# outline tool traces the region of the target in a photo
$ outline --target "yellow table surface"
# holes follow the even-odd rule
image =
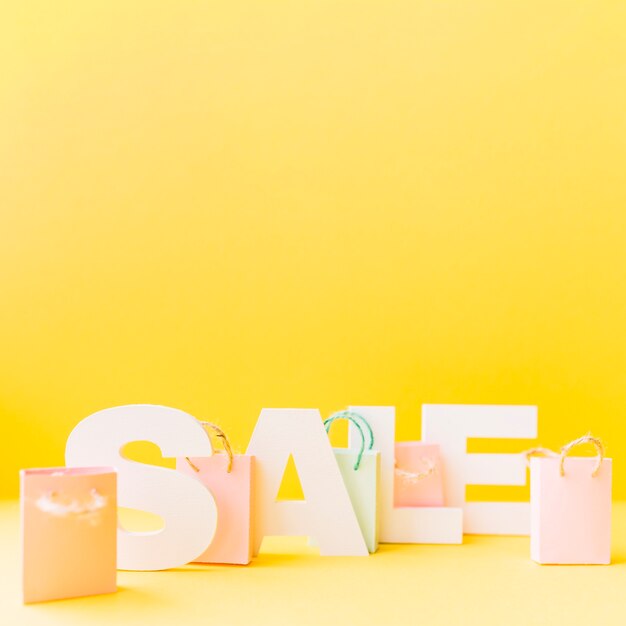
[[[1,559],[0,625],[75,624],[103,625],[132,624],[191,626],[195,624],[283,624],[304,625],[345,624],[351,626],[362,624],[492,624],[609,625],[626,624],[626,502],[614,505],[613,566],[539,566],[529,559],[529,538],[466,536],[463,546],[384,545],[370,558],[334,558],[317,556],[301,538],[273,538],[265,542],[261,555],[249,566],[189,566],[165,572],[119,572],[117,594],[22,606],[20,597],[19,511],[17,502],[0,503],[0,539]]]

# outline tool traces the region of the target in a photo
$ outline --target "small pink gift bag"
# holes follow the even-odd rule
[[[611,500],[612,460],[604,457],[603,447],[599,440],[586,435],[563,448],[560,456],[553,453],[547,458],[534,457],[530,459],[531,522],[530,539],[532,560],[542,564],[609,564],[611,544]],[[597,458],[579,457],[566,457],[571,448],[584,443],[593,443],[599,452]]]
[[[395,443],[394,501],[395,507],[444,507],[444,500],[443,481],[439,445],[417,441]]]
[[[117,495],[117,475],[113,468],[50,468],[25,470],[20,471],[23,562],[23,601],[27,603],[107,593],[116,591]]]
[[[220,453],[207,457],[178,458],[176,464],[177,470],[202,482],[212,494],[216,502],[218,515],[216,532],[210,546],[194,561],[199,563],[247,565],[252,560],[252,494],[254,470],[254,457],[249,455],[234,455],[224,432],[215,425],[208,422],[201,422],[207,431],[214,431],[224,444],[225,454]]]

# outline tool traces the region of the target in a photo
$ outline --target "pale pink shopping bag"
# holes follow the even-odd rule
[[[27,603],[114,592],[116,588],[117,496],[117,475],[113,468],[50,468],[25,470],[20,471],[23,562],[23,601]]]
[[[584,437],[566,446],[560,456],[555,454],[547,458],[530,458],[531,524],[531,559],[542,564],[609,564],[611,545],[611,501],[612,459],[603,458],[603,450],[599,441],[590,437]],[[579,457],[565,457],[570,448],[581,443],[594,443],[598,448],[597,458]]]
[[[212,429],[223,442],[226,453],[218,453],[209,457],[177,458],[176,470],[193,477],[203,483],[212,494],[216,502],[218,515],[216,532],[210,546],[194,561],[200,563],[247,565],[252,560],[252,495],[254,471],[254,457],[249,455],[234,455],[224,433],[214,425],[207,422],[202,422],[206,429]]]
[[[427,443],[420,441],[396,442],[395,447],[394,495],[394,507],[445,507],[441,458],[438,444]]]

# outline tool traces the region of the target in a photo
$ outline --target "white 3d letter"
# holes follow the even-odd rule
[[[465,490],[467,484],[488,485],[524,485],[526,481],[526,464],[521,454],[467,454],[467,438],[535,438],[537,434],[537,406],[441,405],[424,405],[422,412],[422,440],[439,444],[443,460],[445,493],[448,503],[453,506],[462,506],[464,510],[464,532],[472,534],[502,534],[529,535],[530,519],[529,504],[524,502],[474,502],[466,503]]]
[[[191,415],[172,408],[152,405],[127,405],[99,411],[82,420],[71,433],[66,444],[66,465],[71,466],[115,466],[118,471],[118,506],[140,509],[161,515],[166,525],[161,531],[140,533],[118,529],[118,568],[129,570],[160,570],[184,565],[198,557],[209,545],[214,535],[217,523],[216,503],[210,492],[198,481],[173,470],[132,461],[124,458],[121,453],[122,446],[134,441],[149,441],[158,445],[165,457],[196,456],[211,456],[213,452],[210,441],[200,424]]]
[[[257,423],[248,447],[247,454],[255,456],[256,473],[255,482],[255,554],[259,551],[264,536],[290,535],[308,535],[320,549],[320,554],[327,556],[368,556],[368,551],[321,418],[319,411],[311,409],[263,409]],[[305,497],[305,501],[275,501],[290,454],[292,454]]]
[[[394,508],[395,427],[395,407],[357,406],[349,409],[365,417],[374,432],[374,449],[381,452],[380,489],[380,520],[379,541],[383,543],[426,543],[457,544],[462,542],[463,528],[461,508],[442,507],[414,508],[410,507]],[[350,431],[350,448],[359,446],[359,434],[351,424]]]

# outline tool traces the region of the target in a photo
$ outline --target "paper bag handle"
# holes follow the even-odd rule
[[[357,413],[349,411],[340,411],[333,414],[324,421],[324,426],[327,433],[328,433],[333,422],[339,419],[346,419],[355,425],[361,436],[361,444],[354,467],[354,470],[358,470],[365,450],[365,435],[362,426],[365,426],[368,433],[369,444],[367,449],[372,450],[374,443],[374,436],[370,425],[364,417]]]
[[[213,423],[206,421],[200,421],[200,423],[210,437],[212,431],[222,442],[225,451],[228,456],[228,461],[227,472],[229,473],[232,471],[233,455],[229,440],[223,430]],[[200,470],[187,456],[185,458],[190,467],[196,472],[200,472]]]
[[[405,482],[412,483],[417,483],[427,478],[436,473],[436,463],[430,457],[423,457],[420,459],[426,466],[426,470],[419,472],[413,472],[403,469],[398,466],[397,461],[394,464],[394,474],[399,478]]]
[[[589,434],[572,441],[561,448],[560,461],[559,466],[560,476],[565,476],[564,463],[566,457],[570,450],[576,446],[590,443],[594,445],[597,452],[596,463],[592,473],[592,477],[597,476],[603,461],[605,452],[604,447],[600,439],[594,437]]]
[[[66,504],[58,500],[59,492],[53,491],[42,494],[36,501],[37,508],[43,512],[56,517],[65,517],[71,515],[81,516],[96,513],[105,508],[108,503],[108,497],[99,493],[97,489],[94,488],[89,491],[89,500],[82,503],[75,498]]]
[[[521,454],[525,457],[526,463],[529,467],[531,457],[556,458],[560,456],[555,452],[549,449],[540,446],[526,450]]]

